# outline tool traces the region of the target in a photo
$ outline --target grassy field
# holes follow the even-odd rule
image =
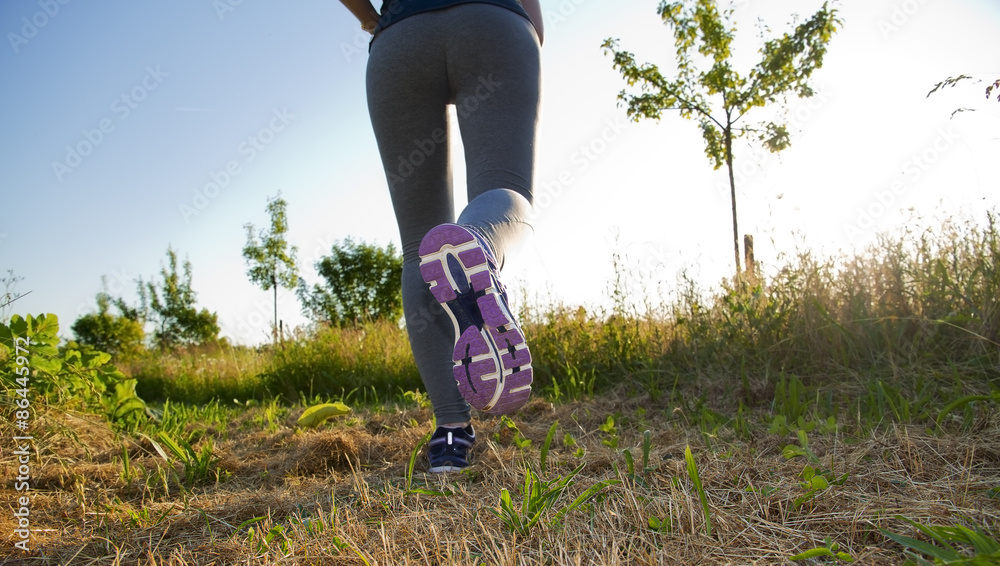
[[[460,475],[428,476],[423,447],[434,424],[402,330],[392,324],[314,331],[274,348],[232,347],[145,355],[115,362],[159,418],[110,421],[100,409],[53,389],[32,405],[30,470],[30,552],[18,548],[18,464],[14,375],[4,375],[0,496],[9,511],[0,512],[0,564],[429,564],[452,565],[672,564],[863,564],[1000,562],[1000,237],[991,215],[984,224],[950,222],[889,237],[854,257],[819,258],[802,251],[757,279],[704,290],[682,276],[662,298],[647,292],[642,310],[633,307],[641,283],[621,277],[610,290],[613,307],[606,311],[526,301],[522,316],[536,362],[535,400],[511,417],[478,417],[474,467]],[[297,417],[311,404],[341,400],[355,410],[310,430],[296,426]]]

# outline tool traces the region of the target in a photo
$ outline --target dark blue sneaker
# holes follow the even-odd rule
[[[455,344],[453,353],[454,377],[464,398],[477,410],[497,414],[510,413],[520,408],[529,399],[533,374],[530,353],[523,333],[509,307],[506,290],[499,280],[497,263],[486,240],[472,227],[454,224],[442,224],[429,231],[422,241],[419,249],[421,273],[431,292],[453,321]]]
[[[429,443],[429,459],[430,463],[429,472],[434,473],[455,472],[463,470],[469,466],[469,455],[475,440],[474,428],[470,425],[463,429],[438,427],[434,433]]]

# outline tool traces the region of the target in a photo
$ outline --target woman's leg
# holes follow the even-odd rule
[[[408,333],[416,362],[440,423],[458,423],[470,420],[469,407],[456,386],[453,370],[454,325],[427,288],[419,272],[418,251],[421,239],[434,226],[455,221],[448,153],[447,103],[455,104],[466,154],[469,204],[457,221],[473,226],[484,237],[502,266],[507,248],[528,229],[539,97],[539,48],[531,23],[505,9],[481,4],[469,4],[406,19],[381,32],[372,44],[367,83],[370,113],[397,218],[403,250],[403,299]]]
[[[505,9],[485,4],[469,4],[450,11],[453,33],[449,47],[449,73],[465,154],[469,203],[458,218],[458,223],[475,226],[490,243],[499,263],[503,265],[506,251],[529,231],[534,171],[535,143],[540,101],[540,48],[533,28],[527,20]]]
[[[367,76],[367,89],[369,110],[388,184],[401,239],[403,258],[402,295],[407,330],[415,361],[433,406],[438,423],[462,423],[470,420],[470,408],[456,386],[452,368],[453,329],[451,321],[429,291],[420,274],[418,251],[421,239],[434,226],[455,220],[451,172],[448,160],[448,122],[447,106],[451,98],[443,41],[449,30],[434,23],[441,19],[428,14],[398,22],[378,35],[371,47]]]

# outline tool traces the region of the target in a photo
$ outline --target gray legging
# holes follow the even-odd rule
[[[419,272],[418,247],[423,236],[437,224],[456,222],[451,169],[448,158],[450,133],[447,105],[455,104],[467,168],[468,204],[456,221],[477,227],[490,243],[501,267],[507,250],[529,228],[540,83],[540,47],[530,21],[506,9],[489,4],[473,3],[411,16],[381,31],[372,42],[367,70],[367,94],[370,116],[380,153],[401,238],[403,258],[402,295],[408,334],[414,357],[439,424],[469,421],[471,409],[459,392],[453,374],[454,328],[448,316],[430,293]]]

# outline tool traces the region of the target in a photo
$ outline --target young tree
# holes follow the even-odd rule
[[[172,348],[177,346],[198,345],[216,341],[220,330],[215,313],[211,313],[203,308],[199,312],[195,306],[196,294],[191,287],[192,269],[190,262],[186,260],[183,265],[184,273],[183,280],[177,271],[177,259],[176,252],[168,247],[168,266],[161,269],[162,282],[158,288],[152,283],[144,283],[140,277],[138,283],[139,293],[142,304],[141,309],[147,319],[152,320],[157,327],[153,335],[155,344],[162,348]]]
[[[638,64],[633,54],[618,48],[619,40],[608,38],[603,45],[605,52],[613,54],[613,67],[621,72],[629,87],[639,86],[639,93],[620,92],[618,99],[628,104],[627,115],[637,122],[640,118],[659,119],[664,111],[677,110],[683,118],[697,120],[705,143],[705,152],[716,170],[726,165],[729,174],[736,272],[740,273],[739,237],[733,162],[733,140],[753,134],[770,152],[777,152],[791,145],[787,125],[773,120],[751,125],[742,125],[749,110],[776,104],[785,107],[789,95],[808,98],[815,93],[809,84],[810,75],[822,66],[828,43],[841,22],[827,3],[807,20],[796,26],[793,33],[765,41],[760,51],[762,58],[749,72],[742,73],[733,68],[731,48],[735,32],[732,7],[720,13],[714,0],[689,0],[678,2],[663,1],[657,10],[663,21],[672,29],[676,51],[676,75],[672,79],[664,76],[655,64]],[[701,72],[697,64],[710,66]]]
[[[106,292],[99,292],[96,297],[98,312],[84,315],[77,319],[71,327],[77,342],[89,346],[117,357],[136,353],[142,350],[144,337],[143,323],[139,319],[137,310],[126,307],[121,299],[114,299]],[[120,314],[116,315],[109,313],[112,302],[118,307]]]
[[[301,278],[297,292],[303,305],[303,312],[314,321],[337,325],[356,324],[364,321],[378,319],[399,320],[402,315],[401,280],[402,272],[402,259],[391,243],[384,248],[364,243],[357,243],[349,238],[341,244],[334,244],[330,256],[326,256],[316,263],[317,272],[327,281],[325,285],[316,285],[310,290]]]
[[[286,211],[286,202],[280,198],[280,192],[274,199],[270,199],[266,207],[271,219],[271,228],[269,232],[262,229],[258,231],[249,223],[245,225],[247,236],[247,243],[243,250],[243,255],[248,265],[247,273],[251,281],[261,286],[263,290],[273,289],[274,297],[274,324],[272,332],[276,342],[278,325],[277,310],[277,292],[279,286],[294,290],[297,282],[297,269],[295,255],[298,249],[293,246],[289,249],[285,236],[288,230]]]

